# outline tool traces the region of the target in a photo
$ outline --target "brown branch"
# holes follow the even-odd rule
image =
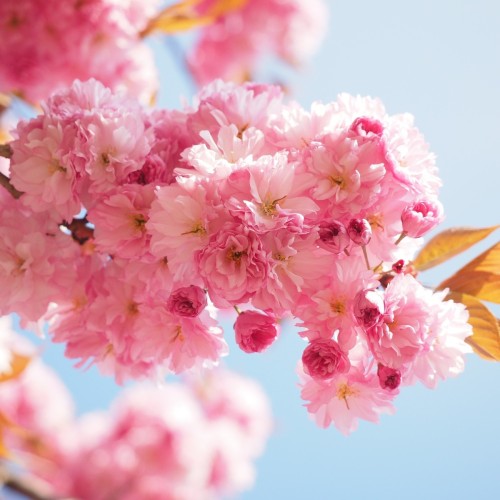
[[[2,186],[16,199],[20,198],[23,193],[19,191],[10,183],[10,179],[7,176],[0,172],[0,185]],[[2,147],[1,145],[0,148]]]
[[[11,144],[0,144],[0,157],[8,158],[9,159],[12,157],[13,151],[11,146],[9,145]]]
[[[94,234],[93,229],[88,226],[88,221],[86,217],[81,218],[83,219],[74,219],[70,222],[64,221],[61,225],[68,229],[71,233],[72,238],[78,243],[82,245],[88,240],[93,238]]]
[[[44,485],[42,484],[34,478],[27,479],[16,476],[5,467],[0,467],[0,485],[5,487],[32,500],[71,500],[70,498],[56,497],[48,495],[44,492]]]

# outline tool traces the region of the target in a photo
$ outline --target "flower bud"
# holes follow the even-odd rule
[[[400,274],[403,272],[405,265],[405,261],[402,259],[400,259],[392,265],[392,269],[396,274]]]
[[[339,254],[343,252],[349,244],[350,240],[345,227],[341,222],[334,220],[328,220],[323,222],[319,226],[319,238],[318,245],[325,249],[336,254]]]
[[[341,349],[337,342],[332,339],[324,339],[321,338],[312,340],[303,352],[302,359],[304,371],[314,379],[326,380],[338,373],[344,373],[348,371],[350,367],[350,362],[348,357]]]
[[[274,318],[264,314],[254,311],[246,311],[239,314],[234,325],[236,344],[245,352],[249,353],[262,352],[272,344],[276,338],[278,334]]]
[[[377,136],[379,137],[383,135],[384,128],[381,122],[375,119],[363,116],[356,118],[350,126],[349,131],[352,135],[356,135],[362,137]]]
[[[371,289],[359,291],[355,297],[353,311],[358,322],[363,328],[367,329],[377,324],[383,315],[385,310],[383,296],[378,291]]]
[[[421,237],[440,223],[442,219],[442,205],[437,201],[420,201],[407,206],[403,211],[401,217],[403,232],[408,236],[415,238]]]
[[[379,380],[380,386],[384,389],[394,390],[394,389],[398,388],[401,382],[401,373],[400,371],[383,365],[379,363],[378,366],[377,373]]]
[[[360,246],[364,246],[368,244],[371,239],[372,233],[371,227],[369,222],[365,219],[359,219],[355,218],[351,220],[347,228],[347,232],[349,236],[353,243]]]
[[[205,291],[198,286],[192,285],[191,286],[179,288],[172,293],[167,301],[166,307],[168,311],[175,315],[187,317],[197,317],[207,305],[207,299]]]

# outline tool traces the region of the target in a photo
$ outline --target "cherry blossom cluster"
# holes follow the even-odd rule
[[[293,65],[306,62],[317,49],[326,32],[328,15],[328,9],[324,0],[250,0],[241,2],[241,8],[230,10],[222,15],[214,22],[201,29],[194,45],[188,52],[188,65],[191,73],[198,84],[205,85],[217,78],[240,81],[248,80],[265,57],[273,55]],[[198,12],[202,16],[212,11],[219,0],[202,0],[197,7]]]
[[[285,103],[280,88],[271,85],[214,83],[201,90],[193,105],[182,110],[145,111],[135,103],[91,80],[54,95],[43,106],[43,115],[19,124],[13,134],[10,182],[18,192],[18,199],[1,192],[0,313],[18,312],[24,321],[49,320],[52,339],[66,344],[66,356],[94,363],[117,378],[152,376],[214,365],[228,350],[213,309],[236,308],[238,315],[235,325],[236,342],[244,352],[263,352],[278,336],[277,322],[286,315],[294,317],[307,344],[299,368],[303,397],[319,425],[333,424],[346,434],[356,427],[358,418],[376,421],[380,413],[390,411],[400,385],[419,381],[432,388],[438,380],[461,373],[468,346],[463,340],[472,333],[465,306],[446,300],[446,292],[434,293],[417,282],[410,262],[422,236],[440,222],[444,213],[437,197],[440,184],[434,158],[409,114],[389,116],[377,99],[342,95],[330,104],[314,103],[308,111],[296,103]]]
[[[203,379],[192,377],[184,383],[169,383],[162,386],[138,385],[124,391],[106,412],[87,414],[75,419],[72,399],[66,388],[54,372],[39,360],[34,360],[18,378],[0,384],[0,405],[2,418],[15,425],[3,430],[3,437],[11,454],[27,474],[36,477],[47,498],[77,498],[82,500],[127,499],[211,499],[232,496],[252,486],[255,479],[254,461],[263,451],[273,425],[269,404],[262,390],[255,382],[225,370],[214,370]],[[1,320],[3,340],[18,348],[23,339],[8,334],[6,318]]]
[[[156,70],[151,50],[139,39],[138,34],[157,11],[159,0],[69,0],[62,2],[55,0],[1,0],[0,5],[0,22],[2,37],[0,48],[0,92],[15,92],[32,103],[48,97],[53,91],[70,85],[75,78],[87,79],[93,76],[112,88],[126,89],[133,95],[140,97],[146,102],[153,96],[158,86]]]

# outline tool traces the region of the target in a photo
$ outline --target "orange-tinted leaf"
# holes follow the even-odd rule
[[[3,437],[5,429],[10,428],[14,426],[13,422],[8,418],[0,411],[0,458],[9,458],[10,454],[8,450],[5,445]]]
[[[233,10],[241,9],[249,0],[217,0],[209,10],[205,14],[201,14],[196,10],[196,6],[201,3],[201,0],[185,0],[177,3],[166,8],[150,21],[148,25],[141,34],[141,37],[145,37],[151,33],[157,31],[167,34],[172,34],[200,27],[212,23],[219,17]]]
[[[12,352],[11,366],[9,371],[4,373],[0,373],[0,383],[17,377],[25,370],[29,363],[31,359],[29,356],[22,355]],[[1,426],[1,419],[0,424]]]
[[[469,272],[473,271],[486,272],[497,274],[500,274],[500,241],[481,254],[457,272]]]
[[[500,243],[497,243],[477,257],[458,271],[452,276],[440,284],[437,288],[440,289],[448,288],[452,291],[469,294],[481,299],[497,303],[500,303]]]
[[[474,350],[478,355],[485,359],[492,361],[500,361],[500,329],[498,320],[486,306],[474,297],[466,294],[455,293],[451,293],[447,296],[456,302],[461,302],[467,307],[469,314],[469,322],[473,328],[473,335],[465,340]]]
[[[417,270],[422,271],[435,266],[466,250],[475,244],[489,236],[493,232],[500,227],[500,225],[484,228],[453,228],[443,231],[432,238],[422,249],[413,263]]]
[[[249,0],[218,0],[210,10],[210,14],[215,17],[219,17],[233,10],[237,10],[243,8],[248,1]]]
[[[487,272],[474,271],[466,272],[460,271],[440,284],[436,289],[443,289],[448,288],[452,291],[460,293],[465,293],[473,296],[477,298],[491,302],[500,304],[500,274],[495,274]]]
[[[157,31],[168,34],[173,34],[178,32],[185,31],[208,24],[214,20],[213,16],[200,16],[195,8],[202,0],[184,0],[167,7],[158,14],[155,18],[151,19],[147,27],[141,33],[141,37],[145,37],[151,33]]]

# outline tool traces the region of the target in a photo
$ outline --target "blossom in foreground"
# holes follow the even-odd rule
[[[229,352],[214,311],[227,308],[244,311],[235,323],[236,342],[246,352],[263,352],[276,338],[275,324],[285,315],[293,316],[308,344],[303,355],[304,393],[310,413],[318,413],[322,425],[337,424],[346,432],[353,429],[357,417],[376,420],[403,387],[418,380],[431,388],[441,379],[461,373],[468,347],[464,340],[471,334],[465,308],[428,289],[412,276],[410,263],[423,235],[440,220],[439,181],[433,157],[408,115],[389,116],[378,99],[341,94],[335,102],[302,108],[297,103],[285,104],[278,86],[215,82],[201,90],[192,104],[181,111],[167,110],[150,112],[122,94],[115,94],[93,79],[55,94],[44,104],[41,116],[20,124],[14,132],[10,170],[12,184],[22,193],[18,199],[0,195],[1,221],[4,237],[0,243],[0,312],[17,312],[24,321],[48,320],[51,338],[66,345],[66,355],[84,365],[93,363],[119,380],[159,377],[213,367]]]

